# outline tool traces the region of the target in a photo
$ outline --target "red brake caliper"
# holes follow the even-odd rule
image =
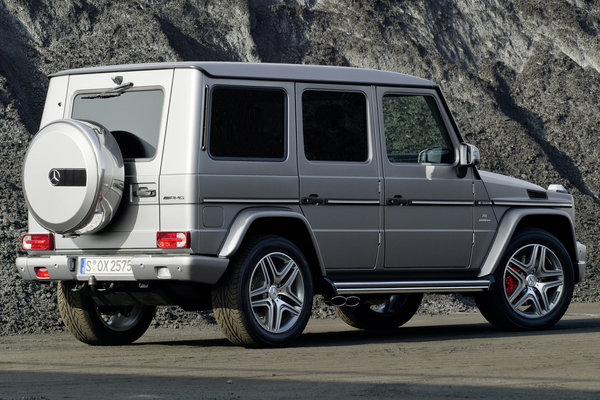
[[[514,292],[518,285],[517,281],[513,276],[509,275],[508,275],[504,281],[504,283],[506,286],[506,294],[511,295],[513,291]],[[509,267],[518,274],[519,273],[519,269],[517,267],[510,265]]]
[[[506,291],[508,295],[511,295],[515,289],[517,285],[517,283],[515,279],[511,276],[507,276],[505,282],[506,287]]]
[[[506,292],[509,296],[513,293],[517,286],[517,281],[513,276],[509,275],[505,277],[505,282]],[[516,272],[518,272],[517,268],[516,268],[512,266],[510,268],[514,270]]]

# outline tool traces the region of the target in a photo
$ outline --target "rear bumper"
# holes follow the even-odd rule
[[[211,284],[215,284],[222,276],[228,265],[230,259],[197,255],[165,256],[132,256],[131,261],[132,274],[124,275],[120,274],[110,275],[93,275],[97,281],[145,281],[160,280],[183,281]],[[41,282],[48,281],[87,281],[92,275],[78,273],[77,269],[78,261],[78,256],[56,255],[36,257],[32,256],[16,258],[16,264],[18,271],[24,280]],[[38,278],[34,269],[40,267],[47,268],[49,278]]]

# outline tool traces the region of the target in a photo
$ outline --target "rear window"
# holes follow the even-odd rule
[[[120,147],[123,158],[154,158],[158,142],[164,95],[161,89],[127,91],[113,97],[98,97],[99,93],[84,93],[76,96],[73,104],[72,119],[92,121],[100,124],[107,128],[112,133]]]

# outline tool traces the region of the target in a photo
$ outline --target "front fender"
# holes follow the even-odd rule
[[[575,234],[572,222],[571,217],[567,212],[563,210],[542,208],[535,208],[519,209],[509,209],[504,215],[498,227],[497,232],[492,245],[485,259],[478,276],[481,277],[493,274],[509,243],[516,229],[523,218],[531,215],[557,216],[566,218],[570,221],[571,235],[573,239],[573,243],[564,243],[570,254],[574,254],[577,258],[577,252],[571,250],[576,249]],[[574,260],[576,266],[579,260]]]

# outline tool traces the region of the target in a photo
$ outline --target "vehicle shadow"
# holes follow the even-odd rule
[[[435,342],[462,339],[505,338],[514,338],[534,336],[544,336],[587,333],[591,332],[600,333],[600,319],[591,319],[587,318],[561,321],[550,329],[538,331],[512,331],[500,330],[487,323],[457,324],[446,325],[401,327],[391,331],[370,331],[358,330],[316,333],[309,333],[302,335],[298,342],[298,346],[314,347],[356,345],[370,343],[374,341],[383,342]]]
[[[323,347],[352,346],[377,342],[399,343],[406,342],[436,342],[460,339],[507,338],[514,338],[536,336],[545,336],[590,333],[600,333],[600,318],[577,318],[560,321],[550,329],[538,331],[506,331],[497,329],[490,324],[486,323],[456,324],[398,327],[398,329],[381,331],[373,330],[359,330],[350,327],[333,331],[304,333],[290,347]],[[215,347],[229,347],[234,345],[224,338],[210,338],[212,339],[158,341],[133,343],[137,346],[165,345],[170,346]]]

